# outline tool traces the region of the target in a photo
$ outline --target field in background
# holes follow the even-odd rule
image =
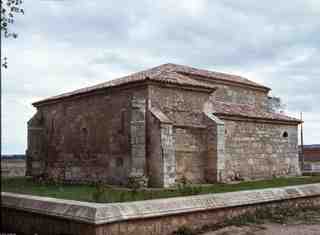
[[[1,176],[4,177],[24,176],[25,176],[26,168],[26,166],[25,155],[2,155],[1,158]]]

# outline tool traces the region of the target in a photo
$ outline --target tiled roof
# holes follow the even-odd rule
[[[271,89],[267,87],[252,81],[246,78],[237,75],[229,74],[201,69],[190,67],[189,66],[170,64],[165,65],[169,67],[170,67],[176,72],[177,72],[189,75],[193,75],[212,79],[217,80],[225,81],[242,84],[261,88],[268,90],[270,90]]]
[[[271,112],[261,111],[257,110],[253,105],[238,104],[222,102],[218,101],[214,101],[213,104],[214,114],[218,115],[237,116],[250,118],[254,118],[272,120],[286,121],[297,122],[301,123],[301,120],[284,115],[285,114]]]
[[[123,77],[92,86],[80,89],[70,92],[48,98],[34,103],[34,105],[67,97],[71,96],[78,95],[101,89],[109,88],[141,81],[148,79],[155,81],[166,83],[176,84],[181,85],[188,85],[197,87],[214,88],[214,86],[194,77],[189,76],[193,75],[210,79],[232,82],[249,86],[254,87],[262,88],[268,90],[270,89],[266,87],[239,76],[216,72],[209,71],[190,67],[182,65],[170,64],[171,63],[165,64],[146,70],[139,72]]]

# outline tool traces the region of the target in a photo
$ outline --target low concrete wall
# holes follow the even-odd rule
[[[139,235],[149,234],[158,235],[170,234],[184,225],[194,229],[207,225],[214,225],[223,222],[227,219],[233,218],[248,213],[253,213],[261,208],[288,207],[305,207],[320,206],[320,183],[307,185],[288,187],[267,189],[218,194],[214,194],[142,201],[135,202],[103,204],[82,202],[25,195],[2,192],[2,227],[7,232],[12,232],[28,234],[77,234],[118,235],[122,234]]]
[[[26,163],[25,159],[11,159],[5,158],[7,159],[2,158],[4,159],[1,159],[1,176],[4,177],[10,177],[21,176],[25,176],[26,172]]]

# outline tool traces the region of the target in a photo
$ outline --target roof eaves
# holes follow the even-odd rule
[[[274,120],[274,122],[278,121],[288,123],[294,123],[299,124],[304,122],[298,119],[290,119],[272,118],[264,117],[249,115],[235,114],[231,114],[215,112],[213,114],[218,116],[219,117],[223,119],[223,117],[233,117],[238,118],[236,117],[248,119],[263,120],[273,122]]]
[[[241,85],[242,86],[251,88],[256,89],[261,89],[267,91],[267,92],[271,90],[271,88],[262,85],[256,84],[251,84],[243,82],[229,80],[221,78],[215,77],[214,78],[215,81],[219,81],[225,83]],[[204,78],[208,80],[209,82],[212,78],[213,80],[213,77],[207,76],[200,74],[184,72],[179,71],[179,73],[186,75],[196,76]]]
[[[145,78],[144,80],[132,81],[112,86],[96,88],[91,90],[84,91],[75,93],[71,92],[65,93],[58,96],[60,97],[52,97],[48,98],[38,101],[32,103],[33,106],[36,107],[40,106],[44,104],[55,102],[66,99],[74,97],[78,97],[83,96],[94,93],[97,93],[104,90],[117,88],[125,86],[131,86],[135,84],[141,84],[145,82]],[[70,95],[67,94],[70,93]]]

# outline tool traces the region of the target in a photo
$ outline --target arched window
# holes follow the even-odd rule
[[[288,138],[288,132],[286,131],[284,131],[282,135],[283,138]]]

